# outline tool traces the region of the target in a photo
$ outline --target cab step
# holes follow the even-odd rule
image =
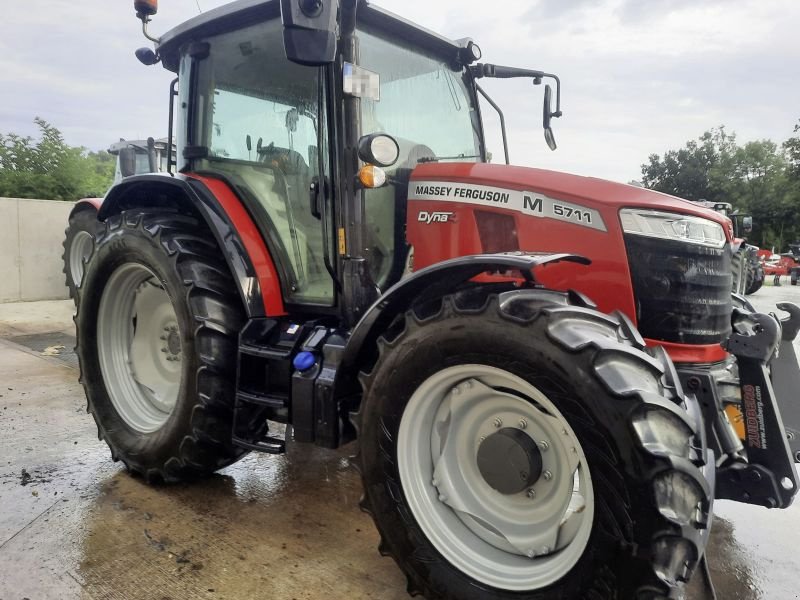
[[[270,434],[269,422],[288,423],[292,380],[292,362],[308,326],[275,319],[259,318],[250,320],[240,334],[238,353],[237,388],[234,409],[232,437],[233,444],[244,449],[272,454],[283,454],[286,449],[286,440]]]
[[[286,440],[268,436],[265,436],[257,440],[245,440],[234,436],[232,439],[234,445],[241,448],[254,451],[271,454],[284,454],[286,450]]]

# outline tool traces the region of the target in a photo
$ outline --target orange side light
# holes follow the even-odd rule
[[[386,174],[381,168],[367,164],[360,169],[358,176],[360,183],[366,188],[378,188],[383,186],[386,182]]]

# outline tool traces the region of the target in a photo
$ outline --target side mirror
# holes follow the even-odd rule
[[[125,147],[120,150],[118,156],[120,172],[123,177],[129,177],[136,174],[136,152],[134,148],[130,147]]]
[[[337,36],[336,29],[339,6],[338,0],[281,0],[280,4],[283,27],[284,47],[287,59],[293,62],[310,66],[319,66],[329,64],[335,61]]]
[[[135,54],[137,58],[143,65],[147,66],[151,66],[158,63],[160,59],[156,53],[152,49],[144,47],[145,48],[140,48],[135,51]]]
[[[751,233],[753,229],[753,216],[745,216],[742,221],[743,229],[744,233]]]
[[[559,110],[553,111],[552,106],[552,87],[547,83],[544,90],[543,113],[543,119],[544,137],[549,148],[553,151],[557,150],[557,146],[551,124],[552,118],[561,116]]]

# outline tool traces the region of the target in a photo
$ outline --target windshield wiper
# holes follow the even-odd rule
[[[443,160],[452,160],[472,158],[482,158],[481,155],[468,155],[463,154],[456,156],[446,156],[442,157],[436,156],[420,157],[422,158],[417,159],[417,163],[430,163],[437,162]]]

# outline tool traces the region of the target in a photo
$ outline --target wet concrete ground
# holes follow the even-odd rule
[[[361,486],[348,461],[352,447],[336,452],[294,445],[285,456],[252,455],[206,481],[189,485],[150,487],[111,461],[106,446],[97,441],[95,425],[87,414],[74,358],[70,302],[0,305],[0,600],[45,599],[236,599],[265,598],[273,600],[362,599],[398,600],[407,598],[404,579],[392,561],[377,555],[377,535],[370,519],[356,508]],[[800,598],[797,576],[800,561],[795,554],[800,524],[800,504],[782,512],[719,501],[708,557],[720,600],[779,600]],[[800,288],[765,288],[751,298],[762,311],[781,299],[800,301]],[[690,590],[691,600],[707,599],[698,574]]]

